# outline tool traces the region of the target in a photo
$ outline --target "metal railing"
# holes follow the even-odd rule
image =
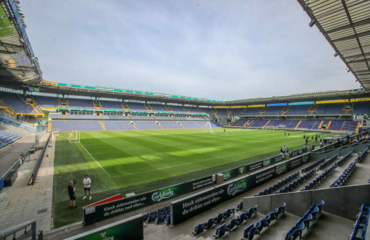
[[[20,224],[13,227],[11,227],[2,231],[0,231],[0,239],[4,239],[5,240],[8,236],[12,236],[13,234],[13,239],[15,240],[16,238],[16,233],[24,229],[24,233],[26,236],[27,232],[27,227],[31,226],[32,236],[31,240],[36,240],[37,235],[36,230],[36,220],[34,219]],[[39,233],[39,237],[41,234],[41,240],[42,238],[42,231],[40,235]]]

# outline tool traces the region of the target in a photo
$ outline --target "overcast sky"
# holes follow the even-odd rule
[[[335,52],[316,27],[310,28],[308,24],[310,20],[297,1],[287,0],[185,0],[65,0],[61,1],[49,0],[22,0],[21,5],[28,27],[27,31],[35,54],[38,58],[46,80],[65,83],[71,83],[94,86],[105,86],[199,97],[216,100],[231,100],[258,97],[267,97],[319,91],[351,89],[360,87],[351,73],[347,73],[345,65],[340,59],[333,56]]]

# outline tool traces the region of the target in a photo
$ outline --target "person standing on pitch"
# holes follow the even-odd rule
[[[69,181],[68,189],[68,193],[70,198],[70,207],[72,208],[76,208],[76,199],[75,190],[77,189],[75,189],[73,181]]]
[[[86,199],[87,195],[88,192],[89,194],[89,200],[93,199],[92,198],[91,185],[91,179],[87,176],[89,175],[85,175],[85,176],[82,182],[84,186],[84,191],[85,197],[84,195],[83,200]]]

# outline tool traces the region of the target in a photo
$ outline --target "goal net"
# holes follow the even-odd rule
[[[80,132],[75,130],[70,134],[70,135],[68,139],[69,143],[80,143]]]
[[[268,130],[277,130],[280,128],[276,126],[266,126],[264,127],[263,128],[263,129]]]

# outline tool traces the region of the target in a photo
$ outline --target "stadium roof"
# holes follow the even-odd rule
[[[42,78],[42,73],[39,66],[38,60],[34,54],[29,40],[25,30],[26,25],[25,24],[23,14],[19,5],[19,1],[10,0],[1,1],[0,8],[0,83],[3,85],[19,85],[25,82],[31,82],[38,83]]]
[[[370,90],[370,1],[358,0],[338,0],[332,1],[310,0],[298,0],[311,19],[309,26],[313,26],[316,24],[319,29],[332,46],[336,52],[334,56],[340,56],[347,66],[347,71],[351,71],[356,78],[366,90]]]

